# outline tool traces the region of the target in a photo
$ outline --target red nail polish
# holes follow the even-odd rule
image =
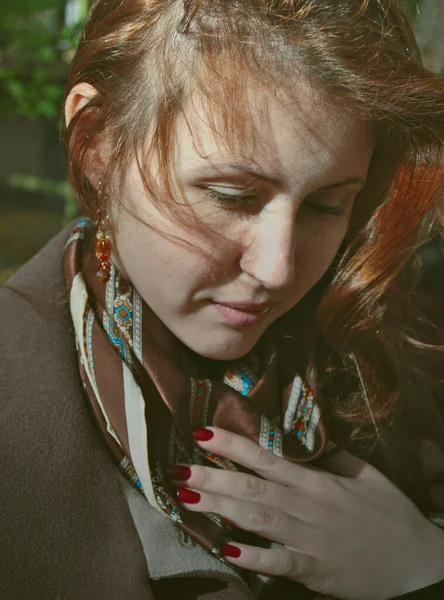
[[[193,432],[193,436],[196,441],[208,441],[214,437],[214,433],[210,430],[205,428],[199,428]]]
[[[179,465],[173,465],[166,468],[166,474],[168,478],[174,481],[187,481],[191,476],[191,468],[187,466]]]
[[[229,544],[225,544],[222,548],[222,553],[226,556],[232,558],[239,558],[241,555],[241,551],[239,548]]]
[[[200,500],[202,496],[198,493],[189,489],[184,488],[180,488],[177,492],[177,496],[179,501],[183,503],[193,504],[197,504]]]

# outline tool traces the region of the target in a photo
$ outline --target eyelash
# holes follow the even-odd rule
[[[229,209],[237,209],[246,208],[252,205],[256,200],[256,196],[251,194],[249,195],[239,195],[223,194],[214,190],[210,188],[206,188],[206,192],[211,199],[216,200],[220,204]]]
[[[250,207],[256,200],[256,195],[235,195],[223,194],[207,187],[206,192],[209,196],[209,197],[225,207],[232,210],[246,208]],[[342,205],[336,206],[319,205],[305,201],[301,206],[313,212],[318,215],[340,216],[344,214],[346,208]]]

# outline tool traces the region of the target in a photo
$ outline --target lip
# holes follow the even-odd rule
[[[231,325],[238,327],[250,327],[261,324],[267,317],[271,308],[275,303],[268,302],[260,304],[244,303],[225,303],[212,301],[212,304],[221,316]]]
[[[213,300],[212,302],[215,304],[236,310],[249,313],[254,313],[261,312],[274,306],[277,302],[270,301],[262,303],[238,302],[226,302]]]

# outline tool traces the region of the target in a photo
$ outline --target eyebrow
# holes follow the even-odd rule
[[[224,166],[243,172],[250,175],[257,179],[263,180],[276,186],[282,185],[282,182],[278,179],[270,175],[263,172],[260,168],[253,165],[253,164],[242,162],[235,162]],[[323,192],[351,185],[360,185],[364,186],[366,182],[364,178],[357,176],[350,176],[340,181],[317,189],[314,193]]]

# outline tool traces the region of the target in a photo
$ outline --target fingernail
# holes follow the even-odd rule
[[[232,558],[239,558],[241,555],[241,551],[239,548],[229,544],[225,544],[222,548],[222,553],[226,556]]]
[[[174,481],[187,481],[191,476],[191,468],[187,466],[177,465],[173,465],[166,468],[166,474],[168,478]]]
[[[179,501],[183,503],[193,504],[197,504],[200,500],[202,496],[198,493],[189,489],[181,488],[177,490],[177,496]]]
[[[196,441],[208,441],[214,437],[214,433],[210,430],[205,428],[200,428],[194,431],[193,432],[193,436]]]

